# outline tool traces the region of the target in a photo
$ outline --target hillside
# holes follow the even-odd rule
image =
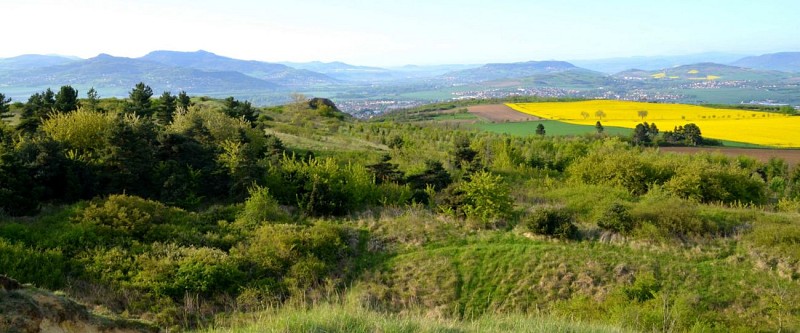
[[[800,72],[800,52],[782,52],[780,53],[766,54],[758,56],[746,57],[731,63],[731,64],[736,66],[755,69],[780,71],[793,72]]]
[[[582,60],[571,60],[570,62],[578,66],[592,70],[609,74],[613,74],[632,69],[655,70],[696,63],[716,63],[727,64],[731,62],[742,58],[744,56],[736,54],[720,53],[711,52],[707,53],[673,56],[641,56],[600,59]]]
[[[4,276],[0,275],[0,331],[4,332],[27,333],[49,332],[74,333],[94,332],[99,333],[153,333],[158,332],[157,328],[143,323],[109,318],[94,314],[84,306],[66,297],[54,294],[50,292],[26,286],[16,286],[9,288],[8,283],[15,283]]]
[[[489,64],[476,68],[457,71],[445,74],[440,77],[446,80],[456,82],[478,82],[505,79],[512,79],[526,77],[543,74],[548,74],[572,71],[589,71],[577,67],[569,63],[561,61],[528,61],[530,62],[508,63],[499,63]]]
[[[714,80],[719,81],[750,81],[779,82],[792,76],[786,73],[775,71],[744,68],[740,67],[713,63],[698,63],[696,64],[691,64],[657,70],[646,70],[634,69],[621,72],[614,75],[614,77],[624,79],[633,79],[653,81],[710,81]]]
[[[162,51],[154,51],[138,59],[160,63],[165,65],[195,69],[207,71],[238,72],[256,78],[280,85],[289,86],[306,86],[322,84],[334,84],[338,81],[323,74],[308,70],[291,68],[285,65],[256,61],[241,60],[220,56],[210,52],[201,50],[194,52]]]
[[[23,91],[29,95],[49,87],[64,84],[72,85],[85,91],[92,86],[104,94],[122,96],[138,82],[146,82],[157,91],[171,91],[176,92],[182,90],[195,94],[219,93],[222,86],[229,93],[258,90],[265,91],[274,91],[282,87],[278,85],[233,71],[220,71],[214,72],[166,65],[150,61],[101,54],[93,58],[71,62],[61,65],[4,72],[0,73],[0,77],[7,84],[15,87],[16,91]],[[28,96],[23,96],[23,100]]]
[[[16,57],[0,59],[0,72],[5,71],[13,71],[61,65],[80,60],[78,59],[60,56],[42,55],[31,54],[29,55],[21,55]]]

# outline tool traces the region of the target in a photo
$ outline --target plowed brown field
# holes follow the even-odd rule
[[[517,111],[503,104],[492,104],[490,105],[480,105],[472,106],[467,108],[468,112],[494,122],[515,122],[540,120],[541,118]]]

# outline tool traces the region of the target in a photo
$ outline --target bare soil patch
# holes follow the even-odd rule
[[[493,122],[516,122],[540,120],[540,118],[535,116],[526,114],[515,110],[503,104],[491,104],[489,105],[481,105],[471,106],[467,108],[468,112]]]
[[[747,148],[704,147],[661,147],[659,151],[668,152],[687,153],[691,154],[704,153],[711,153],[718,152],[730,157],[745,156],[751,157],[760,161],[765,162],[774,157],[780,158],[784,160],[791,166],[795,166],[800,164],[800,150],[796,149],[769,149]]]

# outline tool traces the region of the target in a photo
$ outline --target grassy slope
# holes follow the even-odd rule
[[[267,332],[405,332],[411,333],[422,332],[619,332],[622,330],[608,326],[587,324],[563,319],[531,316],[509,315],[486,317],[470,321],[449,320],[417,315],[392,315],[369,310],[350,305],[337,305],[323,304],[310,309],[300,309],[286,308],[275,311],[267,311],[246,315],[231,319],[224,325],[209,328],[199,331],[205,333],[244,333]]]
[[[479,317],[484,314],[543,312],[640,330],[690,329],[745,331],[754,329],[750,321],[757,319],[765,330],[777,329],[779,317],[785,326],[794,312],[800,311],[797,294],[790,295],[779,304],[775,301],[783,290],[798,290],[797,282],[776,281],[766,272],[757,270],[747,260],[736,260],[735,247],[722,246],[718,250],[711,247],[683,249],[679,247],[637,248],[633,246],[604,244],[596,242],[566,243],[530,240],[523,237],[505,235],[498,237],[418,250],[395,257],[387,265],[387,273],[382,277],[389,286],[389,298],[396,300],[413,300],[412,306],[467,318]],[[390,301],[397,310],[409,305]]]

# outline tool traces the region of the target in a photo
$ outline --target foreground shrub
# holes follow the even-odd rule
[[[602,229],[619,233],[628,233],[635,227],[634,221],[629,212],[627,207],[620,203],[616,202],[609,207],[597,221],[597,225]]]
[[[482,171],[471,176],[469,181],[460,184],[459,188],[463,194],[463,203],[461,207],[467,217],[473,218],[487,224],[492,223],[509,218],[511,216],[513,207],[509,188],[503,180],[501,176],[492,174],[488,172]]]
[[[144,199],[136,196],[120,195],[111,195],[107,199],[94,202],[77,214],[74,218],[75,222],[94,228],[107,245],[116,245],[134,240],[149,242],[161,241],[166,242],[192,243],[199,237],[188,222],[192,219],[192,215],[180,209],[166,206],[158,202]]]
[[[253,186],[249,191],[249,198],[245,201],[244,208],[237,217],[237,221],[251,229],[265,222],[289,222],[289,217],[280,207],[276,199],[271,196],[267,187]]]
[[[528,229],[537,234],[555,237],[562,239],[573,239],[578,237],[578,231],[574,222],[574,214],[563,208],[553,207],[544,207],[537,209],[529,215],[522,225]]]

